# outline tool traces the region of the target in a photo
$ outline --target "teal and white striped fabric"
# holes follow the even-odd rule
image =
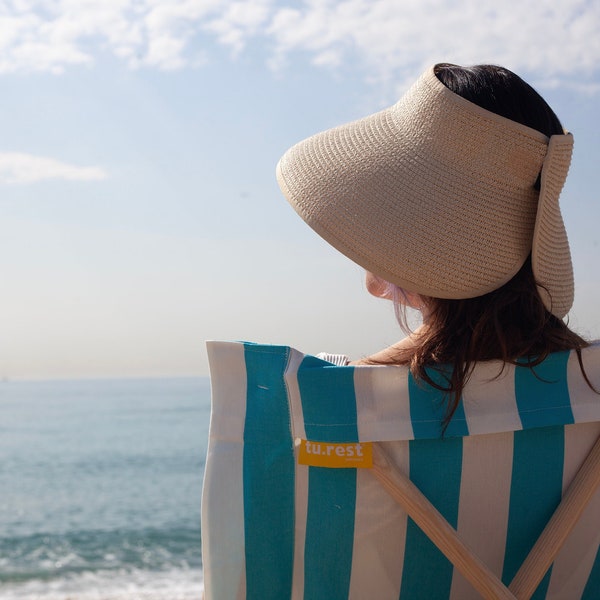
[[[583,379],[575,353],[555,353],[532,372],[528,367],[504,367],[494,362],[478,364],[453,419],[441,437],[444,410],[441,392],[414,381],[406,368],[389,366],[340,367],[288,347],[225,342],[208,342],[213,402],[202,509],[203,562],[206,600],[341,600],[474,599],[480,597],[381,487],[368,468],[327,468],[297,464],[297,439],[331,443],[385,442],[387,451],[488,566],[508,585],[600,433],[600,400]],[[600,494],[596,494],[535,594],[534,599],[600,600]],[[600,345],[584,350],[585,369],[595,387],[600,390]]]

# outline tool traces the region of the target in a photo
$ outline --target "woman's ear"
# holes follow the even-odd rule
[[[379,298],[391,300],[394,300],[393,285],[368,271],[366,271],[365,280],[367,291],[372,295]]]
[[[423,306],[423,301],[420,295],[416,293],[410,292],[387,281],[368,271],[365,278],[367,291],[372,295],[376,297],[394,301],[402,305],[420,310]]]

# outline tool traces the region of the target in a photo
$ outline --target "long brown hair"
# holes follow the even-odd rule
[[[480,361],[497,360],[507,363],[532,368],[544,361],[550,353],[566,350],[575,350],[585,379],[592,388],[583,368],[581,352],[589,343],[574,332],[561,320],[548,311],[541,300],[532,272],[530,258],[513,279],[499,289],[480,297],[461,300],[450,300],[422,297],[424,308],[427,312],[427,322],[419,336],[415,347],[398,353],[393,359],[395,364],[408,364],[414,377],[448,393],[445,426],[449,422],[459,403],[463,389],[476,363]],[[432,378],[430,369],[441,371],[439,377]],[[440,380],[447,382],[440,385]]]
[[[408,365],[414,377],[446,392],[448,398],[445,425],[449,422],[457,407],[464,387],[477,361],[497,360],[507,363],[525,365],[532,368],[543,361],[550,353],[565,350],[575,350],[586,381],[591,385],[583,369],[581,350],[589,344],[544,307],[534,278],[529,257],[516,275],[507,283],[495,291],[476,298],[457,300],[421,297],[427,318],[426,326],[420,331],[416,345],[398,351],[383,362]],[[483,65],[467,68],[442,63],[435,68],[436,76],[451,90],[486,109],[540,131],[549,137],[564,132],[560,122],[550,107],[533,88],[512,72],[497,66]],[[440,383],[440,377],[431,378],[431,369],[439,370],[444,383]]]

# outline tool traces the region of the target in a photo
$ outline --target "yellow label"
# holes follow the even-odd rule
[[[296,444],[298,447],[298,462],[303,465],[333,468],[368,468],[372,467],[372,442],[352,443],[339,443],[319,442],[297,439]]]

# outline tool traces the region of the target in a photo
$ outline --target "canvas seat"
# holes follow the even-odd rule
[[[261,599],[356,600],[482,598],[482,594],[438,548],[410,516],[410,494],[415,491],[418,511],[430,501],[435,530],[444,527],[437,515],[486,569],[508,587],[600,436],[600,398],[583,380],[575,352],[553,353],[533,372],[527,367],[502,366],[497,362],[478,363],[453,418],[442,436],[443,394],[430,386],[416,383],[406,368],[389,366],[340,367],[288,347],[225,342],[208,342],[213,402],[202,506],[203,563],[206,600]],[[589,493],[573,528],[532,591],[534,599],[600,599],[600,492]],[[582,352],[587,374],[596,388],[600,390],[600,346],[595,345]],[[369,467],[369,452],[375,455],[375,467]],[[409,478],[409,492],[400,487]],[[507,597],[488,592],[488,598]]]

